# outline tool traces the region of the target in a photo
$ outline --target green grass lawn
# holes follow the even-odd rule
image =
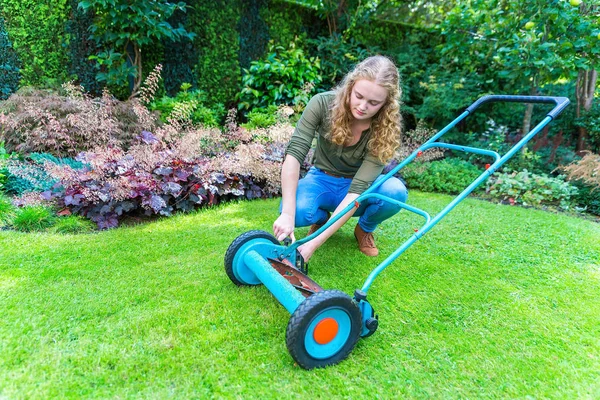
[[[372,286],[368,296],[381,320],[376,334],[360,341],[348,358],[337,366],[307,372],[295,365],[284,344],[289,314],[264,287],[238,288],[229,281],[223,269],[223,256],[232,239],[250,229],[270,230],[279,200],[275,199],[233,204],[137,226],[84,235],[0,233],[0,398],[241,398],[467,398],[600,398],[600,224],[568,216],[467,199],[379,276]],[[362,285],[370,271],[421,225],[421,218],[404,211],[375,232],[382,255],[371,260],[354,249],[353,224],[348,224],[320,249],[310,262],[311,277],[327,289],[340,289],[350,294]],[[452,199],[448,196],[411,192],[410,203],[435,213]]]

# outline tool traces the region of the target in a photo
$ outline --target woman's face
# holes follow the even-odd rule
[[[364,78],[355,82],[350,95],[350,106],[352,114],[356,120],[366,121],[369,120],[382,108],[386,101],[388,94],[388,90],[381,86]]]

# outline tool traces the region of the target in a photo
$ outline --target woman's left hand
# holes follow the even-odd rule
[[[305,263],[307,263],[312,256],[317,247],[311,244],[312,240],[308,242],[300,246],[299,246],[297,250],[299,251],[303,258]]]

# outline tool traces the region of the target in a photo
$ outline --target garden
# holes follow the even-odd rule
[[[212,1],[0,0],[0,312],[0,398],[150,397],[155,398],[337,397],[344,398],[458,398],[471,397],[594,398],[600,396],[600,166],[600,93],[597,76],[600,65],[600,4],[589,0],[415,1],[218,0]],[[280,171],[286,146],[310,97],[332,89],[359,60],[379,53],[395,61],[401,76],[403,129],[401,147],[386,169],[390,170],[482,96],[492,94],[569,97],[570,106],[431,231],[390,266],[374,286],[370,298],[381,318],[378,332],[359,343],[347,360],[336,366],[307,372],[296,365],[285,348],[285,331],[289,315],[264,287],[236,287],[225,274],[222,259],[231,241],[247,230],[272,231],[281,193]],[[405,211],[380,226],[376,233],[381,255],[374,260],[346,250],[353,230],[345,225],[311,260],[311,277],[325,287],[354,293],[373,268],[419,227],[419,219]],[[435,215],[484,171],[490,160],[481,155],[432,149],[398,172],[410,190],[409,203]],[[548,114],[550,106],[500,103],[483,107],[448,133],[448,142],[505,153]],[[310,168],[308,156],[301,170]]]

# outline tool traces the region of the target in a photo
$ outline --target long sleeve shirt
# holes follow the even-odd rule
[[[330,107],[336,95],[331,91],[316,95],[310,100],[297,124],[293,135],[286,149],[286,155],[290,154],[302,164],[316,136],[316,146],[312,162],[315,167],[321,170],[335,175],[352,178],[349,193],[360,194],[366,190],[382,172],[385,166],[377,157],[369,153],[367,145],[371,135],[370,129],[363,131],[360,140],[352,146],[335,145],[328,139],[331,128],[330,118],[331,112]]]

